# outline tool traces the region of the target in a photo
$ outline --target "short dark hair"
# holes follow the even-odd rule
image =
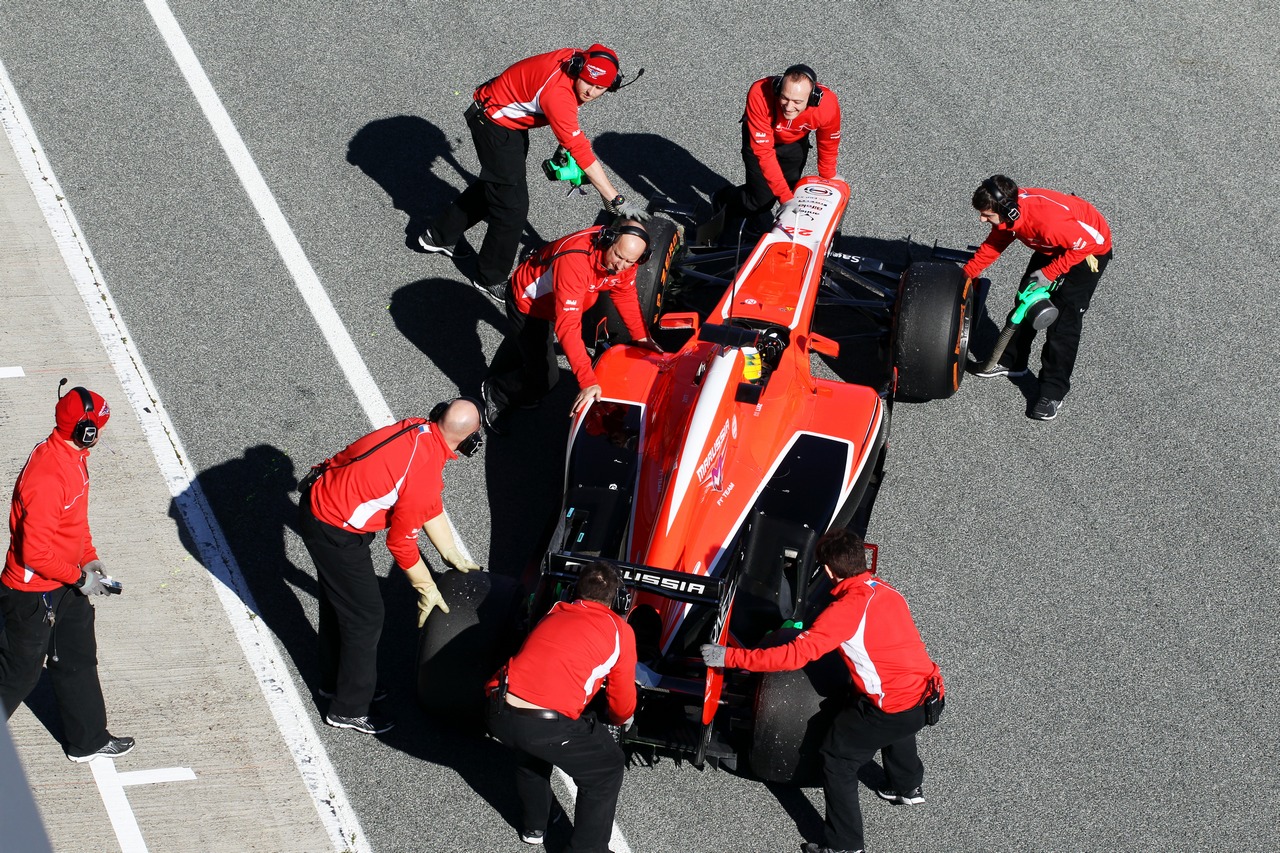
[[[576,587],[576,597],[597,602],[606,606],[612,606],[622,582],[617,570],[608,563],[597,561],[589,564],[580,571]]]
[[[972,205],[978,212],[993,211],[1005,218],[1004,207],[998,204],[991,190],[993,185],[1008,204],[1016,204],[1020,187],[1011,179],[998,173],[983,181],[975,191],[972,198]]]
[[[841,578],[852,577],[867,571],[864,540],[847,528],[835,528],[824,534],[817,543],[815,551],[816,558],[821,565],[826,565],[836,577]]]

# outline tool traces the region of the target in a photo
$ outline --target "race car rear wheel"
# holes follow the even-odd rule
[[[677,225],[672,220],[656,216],[644,224],[650,234],[651,258],[637,270],[636,289],[641,312],[646,328],[652,333],[662,309],[665,292],[670,279],[672,263],[681,243],[681,236]],[[597,344],[596,330],[601,318],[605,319],[610,342],[617,343],[630,341],[630,334],[613,304],[612,299],[607,296],[600,299],[584,314],[583,329],[589,345]]]
[[[426,711],[444,716],[475,721],[482,720],[483,685],[513,650],[517,639],[519,584],[514,579],[482,571],[465,572],[449,571],[438,578],[438,587],[451,612],[432,611],[424,627],[419,644],[417,689],[419,701]]]
[[[896,300],[893,348],[894,365],[897,370],[896,398],[923,401],[950,397],[960,386],[968,357],[970,329],[974,307],[974,288],[958,267],[948,262],[931,261],[912,264],[902,275]]]

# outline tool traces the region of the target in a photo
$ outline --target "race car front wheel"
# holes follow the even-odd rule
[[[959,389],[968,357],[969,338],[975,299],[973,286],[958,267],[949,262],[929,261],[912,264],[902,275],[895,305],[893,331],[893,354],[897,377],[896,398],[919,401],[949,398]]]

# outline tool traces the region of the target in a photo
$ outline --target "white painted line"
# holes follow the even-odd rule
[[[8,138],[129,401],[141,423],[146,438],[182,518],[195,543],[239,643],[267,699],[267,703],[336,850],[364,853],[370,848],[339,779],[317,735],[310,710],[302,703],[270,631],[257,616],[257,607],[191,467],[188,456],[106,285],[97,275],[97,265],[89,247],[81,241],[79,227],[3,65],[0,60],[0,123]]]
[[[119,784],[126,787],[138,785],[188,781],[194,781],[198,778],[192,768],[180,767],[146,770],[117,773]]]
[[[21,366],[13,366],[11,367],[0,367],[0,378],[23,378],[25,374]]]
[[[93,777],[101,795],[118,842],[123,853],[146,853],[147,848],[137,822],[111,758],[98,758],[89,763]]]
[[[395,418],[334,307],[325,290],[227,111],[208,78],[165,0],[145,0],[146,6],[190,87],[249,198],[369,420],[375,428],[395,422]],[[446,518],[459,548],[468,560],[473,557],[446,512]]]

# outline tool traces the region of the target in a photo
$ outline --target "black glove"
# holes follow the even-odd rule
[[[98,573],[103,567],[102,561],[94,560],[82,568],[82,576],[75,586],[84,596],[104,595],[109,591],[101,582],[102,576]]]
[[[701,656],[708,667],[721,668],[725,667],[726,648],[725,646],[714,644],[703,644],[700,648]]]

